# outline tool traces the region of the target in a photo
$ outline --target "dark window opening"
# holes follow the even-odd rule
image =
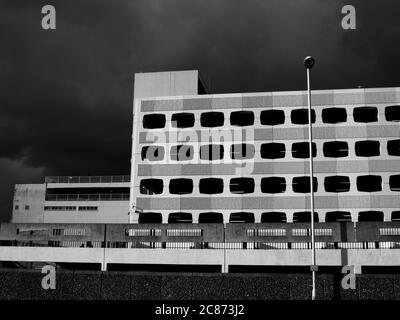
[[[333,124],[347,121],[347,113],[345,108],[341,108],[333,107],[331,108],[326,108],[322,110],[322,119],[324,123],[328,123]]]
[[[366,157],[379,156],[380,154],[380,145],[379,141],[371,140],[367,140],[363,141],[357,141],[355,144],[355,150],[356,156],[362,157]]]
[[[400,221],[400,211],[393,211],[391,215],[391,220],[394,221]]]
[[[232,178],[230,181],[230,192],[236,194],[240,194],[253,193],[254,191],[255,186],[254,179],[252,178]]]
[[[396,274],[397,276],[400,272],[400,270],[399,266],[361,266],[361,270],[360,274],[375,274],[384,275],[382,274],[391,275]],[[377,248],[379,248],[379,241],[377,244],[375,241],[376,247]],[[398,248],[398,246],[396,243],[395,248]]]
[[[274,274],[300,275],[309,274],[310,272],[310,266],[297,266],[299,265],[294,266],[276,265],[229,265],[228,270],[229,274],[239,273],[240,274],[248,273],[257,274],[268,274],[270,277]],[[318,273],[326,273],[333,274],[337,269],[339,274],[341,269],[333,267],[327,266],[322,266],[318,265]],[[265,247],[269,247],[269,245],[265,243]]]
[[[204,127],[214,127],[223,126],[224,122],[224,113],[220,112],[206,112],[201,114],[201,120],[200,118],[201,126]]]
[[[264,159],[271,159],[284,158],[286,150],[285,145],[284,143],[266,143],[261,145],[261,157]]]
[[[298,193],[310,193],[310,177],[308,176],[301,176],[299,177],[294,177],[292,181],[292,184],[293,192]],[[318,185],[318,181],[316,177],[313,177],[313,191],[317,193]]]
[[[286,223],[287,221],[286,214],[283,212],[263,212],[261,216],[261,223]]]
[[[209,145],[204,145],[200,147],[200,159],[205,160],[219,160],[223,159],[224,155],[224,146],[222,145],[211,144]]]
[[[204,178],[199,180],[199,192],[203,194],[218,194],[222,193],[224,188],[224,184],[223,179],[219,178]]]
[[[194,155],[194,151],[193,146],[189,145],[179,145],[175,146],[172,146],[170,152],[170,156],[171,160],[179,161],[183,161],[192,160]]]
[[[298,142],[292,144],[292,156],[295,158],[309,158],[310,154],[309,149],[309,143],[307,142]],[[316,143],[312,143],[312,153],[313,157],[316,157],[317,153]]]
[[[91,187],[85,188],[87,187],[81,187],[77,188],[69,187],[68,189],[64,188],[47,188],[46,193],[49,195],[64,194],[68,193],[69,194],[96,194],[103,193],[101,194],[123,193],[129,193],[129,187]]]
[[[177,274],[184,273],[221,273],[221,265],[206,265],[198,264],[194,265],[182,264],[157,264],[153,263],[149,264],[138,264],[140,263],[131,264],[107,263],[107,270],[112,271],[132,272],[161,273],[161,272],[168,273],[173,273]],[[154,244],[153,246],[148,246],[148,248],[154,248]]]
[[[332,141],[328,142],[323,143],[323,152],[325,157],[335,157],[333,158],[342,157],[347,157],[349,152],[348,143],[343,141]]]
[[[218,212],[205,212],[199,214],[198,222],[201,223],[223,223],[223,214]]]
[[[229,222],[232,223],[254,223],[255,221],[254,214],[250,212],[236,212],[230,214]]]
[[[351,213],[346,211],[330,211],[332,212],[327,212],[325,218],[325,222],[351,222],[352,220]]]
[[[143,128],[148,129],[152,129],[163,128],[165,127],[166,119],[164,114],[148,114],[143,116]]]
[[[153,146],[146,146],[142,147],[141,153],[141,157],[142,161],[146,159],[150,161],[158,161],[163,160],[165,151],[164,152],[164,147],[160,146],[155,146],[151,145]]]
[[[153,212],[143,212],[145,213],[140,213],[138,219],[138,223],[162,223],[162,215],[161,213]]]
[[[95,201],[102,200],[129,200],[130,187],[92,187],[72,188],[72,187],[67,189],[63,188],[46,188],[46,194],[45,198],[47,201],[60,200],[66,200],[70,201],[81,200],[91,200]]]
[[[254,145],[250,144],[235,144],[231,146],[230,150],[231,158],[239,160],[250,159],[254,158],[255,150],[255,149]]]
[[[365,106],[367,107],[355,107],[353,110],[353,117],[355,122],[360,122],[365,123],[374,122],[378,121],[378,111],[376,107],[371,107]]]
[[[163,191],[163,180],[161,179],[144,179],[140,181],[140,194],[146,194],[150,195],[155,194],[161,194]]]
[[[390,175],[389,182],[390,190],[393,191],[400,191],[400,175],[392,175],[391,177]]]
[[[363,212],[359,212],[358,221],[361,222],[377,222],[384,221],[384,213],[381,211],[361,211]]]
[[[191,213],[183,212],[173,212],[175,213],[170,213],[168,217],[168,223],[192,223],[192,215]]]
[[[395,105],[393,106],[389,106],[385,108],[385,116],[387,121],[400,121],[400,105]]]
[[[335,193],[344,192],[348,192],[350,189],[350,180],[348,176],[328,176],[330,177],[325,177],[324,184],[326,193],[327,192],[337,192]]]
[[[263,110],[265,111],[261,111],[260,116],[261,124],[264,125],[272,125],[270,126],[282,124],[285,122],[285,115],[283,110]]]
[[[375,192],[382,191],[382,178],[381,176],[373,175],[366,175],[364,176],[358,176],[357,179],[357,187],[358,191],[369,192]]]
[[[174,194],[181,194],[179,195],[185,194],[189,194],[193,192],[193,183],[192,179],[180,178],[178,179],[171,179],[169,185],[169,193]]]
[[[272,194],[279,193],[284,193],[286,190],[286,181],[284,177],[269,177],[265,178],[261,178],[261,189],[262,193],[274,193]]]
[[[293,221],[294,223],[307,222],[311,222],[311,212],[309,211],[305,211],[303,212],[295,212],[293,215]],[[317,212],[314,212],[314,222],[319,222],[319,217]]]
[[[234,111],[236,112],[231,112],[230,119],[230,121],[231,125],[236,126],[246,126],[253,125],[254,123],[254,113],[251,111]]]
[[[308,124],[308,109],[304,108],[302,109],[296,109],[291,111],[291,120],[293,124],[299,124],[303,125],[304,124]],[[316,118],[315,110],[312,109],[311,112],[311,122],[314,123]]]
[[[171,116],[171,121],[172,127],[181,128],[185,128],[192,127],[194,126],[195,118],[193,113],[188,113],[182,112],[184,113],[176,113]]]
[[[396,140],[390,140],[387,142],[387,146],[388,154],[392,156],[400,156],[400,139]]]

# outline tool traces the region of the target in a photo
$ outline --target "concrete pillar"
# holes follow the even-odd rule
[[[222,263],[222,273],[228,273],[228,266],[225,262],[223,265]]]
[[[226,256],[226,249],[223,249],[223,256],[224,254],[223,259],[224,257],[223,261],[224,261],[222,265],[222,273],[228,273],[228,266]]]
[[[361,270],[361,265],[354,265],[354,273],[357,274],[361,274],[362,273]]]
[[[262,213],[256,213],[254,214],[255,218],[255,223],[261,223],[261,217]]]
[[[162,223],[167,224],[168,222],[168,213],[164,212],[162,214]]]

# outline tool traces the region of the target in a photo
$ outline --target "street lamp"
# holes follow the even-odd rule
[[[313,176],[313,165],[312,142],[312,118],[311,99],[310,76],[310,70],[313,66],[315,62],[314,58],[308,55],[304,60],[304,66],[307,71],[307,80],[308,102],[308,120],[309,142],[309,157],[310,179],[310,190],[311,194],[310,198],[311,214],[311,231],[312,253],[312,262],[311,266],[312,276],[312,300],[315,300],[316,296],[316,273],[317,269],[316,260],[315,235],[314,224],[314,199]]]

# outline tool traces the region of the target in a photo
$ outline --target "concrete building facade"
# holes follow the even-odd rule
[[[307,95],[305,91],[284,92],[151,97],[135,99],[132,166],[131,211],[131,222],[272,222],[310,222],[307,113]],[[398,219],[400,212],[400,88],[373,88],[369,89],[320,90],[312,92],[313,117],[315,216],[318,221],[389,221]],[[134,214],[133,207],[144,213]]]
[[[45,177],[45,182],[42,184],[24,184],[16,185],[14,192],[12,223],[127,223],[129,220],[128,210],[129,204],[129,186],[130,176],[93,176],[91,177],[67,176],[65,177]]]

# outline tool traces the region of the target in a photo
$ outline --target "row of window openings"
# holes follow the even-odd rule
[[[376,140],[365,140],[355,142],[355,154],[359,157],[369,157],[380,156],[380,142]],[[323,143],[323,151],[324,157],[334,157],[332,158],[347,157],[349,154],[349,147],[347,142],[343,141],[331,141]],[[260,153],[262,159],[277,159],[286,157],[286,147],[284,143],[278,143],[274,142],[261,144]],[[230,146],[230,158],[238,160],[253,159],[255,155],[255,146],[252,144],[234,144]],[[200,159],[209,161],[216,160],[220,160],[224,158],[224,146],[218,144],[200,145]],[[177,161],[185,161],[192,160],[194,156],[194,148],[190,145],[173,145],[170,150],[170,159]],[[160,161],[164,159],[165,151],[163,146],[152,145],[142,147],[141,154],[142,161],[146,160],[153,161]],[[309,142],[297,142],[292,144],[291,149],[292,158],[309,158]],[[388,155],[393,156],[400,156],[400,139],[387,141],[387,147]],[[312,143],[312,153],[313,157],[317,157],[317,147],[315,143]]]
[[[358,176],[356,182],[357,190],[361,192],[377,192],[382,191],[382,177],[377,175],[366,175],[364,176]],[[350,178],[347,176],[329,176],[324,178],[324,188],[326,192],[333,192],[337,193],[350,191]],[[283,177],[267,177],[261,179],[261,192],[273,194],[286,192],[286,179]],[[255,183],[253,178],[231,178],[229,186],[230,192],[234,194],[241,194],[254,193],[255,189]],[[199,192],[202,194],[221,194],[224,190],[224,182],[222,178],[204,178],[199,180]],[[193,193],[193,180],[186,178],[181,178],[177,179],[171,179],[169,183],[169,193],[182,195]],[[164,184],[162,179],[156,179],[153,178],[140,180],[140,193],[149,195],[158,194],[162,194],[164,189]],[[292,178],[292,188],[294,193],[310,193],[310,176],[300,176]],[[392,175],[389,179],[390,191],[400,191],[400,175]],[[313,179],[313,186],[314,192],[318,192],[318,180],[315,176]]]
[[[44,209],[46,211],[76,211],[78,207],[74,206],[45,206]],[[78,211],[97,211],[99,207],[95,206],[79,206],[78,209]]]
[[[265,212],[261,214],[261,223],[287,223],[286,212]],[[351,222],[352,220],[351,213],[347,211],[332,211],[325,214],[325,222]],[[358,222],[365,222],[384,221],[384,213],[381,211],[362,211],[358,213]],[[255,215],[251,212],[235,212],[230,214],[229,223],[255,223]],[[223,214],[219,212],[205,212],[198,215],[198,223],[224,223]],[[193,221],[192,214],[188,212],[173,212],[168,215],[168,223],[192,223]],[[157,212],[147,212],[139,214],[138,223],[162,223],[162,214]],[[303,211],[293,213],[293,222],[311,222],[311,211]],[[400,211],[393,211],[391,217],[392,221],[400,221]],[[314,221],[319,223],[319,216],[317,212],[314,212]]]
[[[74,206],[45,206],[44,209],[46,211],[76,211],[78,207]],[[98,209],[98,207],[92,206],[79,206],[78,209],[78,211],[97,211]],[[29,205],[25,205],[25,210],[29,210],[30,208],[30,206]],[[15,205],[14,208],[15,210],[19,210],[19,205]]]
[[[21,205],[15,205],[14,208],[15,210],[19,210],[20,206]],[[30,208],[30,206],[29,205],[25,205],[24,208],[25,210],[29,210]]]
[[[365,123],[378,122],[378,109],[375,107],[365,106],[363,107],[355,107],[353,110],[353,118],[355,122]],[[322,109],[322,119],[323,123],[333,124],[347,122],[347,112],[345,108],[335,107]],[[261,111],[260,116],[260,121],[262,125],[279,125],[285,123],[285,114],[283,110],[274,109]],[[202,113],[200,117],[200,123],[202,127],[216,127],[223,126],[225,121],[224,112],[212,111]],[[255,118],[253,111],[235,111],[230,113],[230,125],[235,126],[250,126],[254,124]],[[195,117],[193,113],[184,112],[172,114],[171,121],[172,126],[178,128],[186,128],[193,127],[195,122]],[[164,128],[166,123],[166,118],[165,114],[155,114],[143,115],[143,128],[148,129],[153,129]],[[290,117],[292,123],[301,125],[308,124],[308,108],[292,109]],[[393,106],[389,106],[385,108],[385,117],[387,121],[400,121],[400,104]],[[315,110],[311,111],[311,121],[315,124],[316,117]]]

